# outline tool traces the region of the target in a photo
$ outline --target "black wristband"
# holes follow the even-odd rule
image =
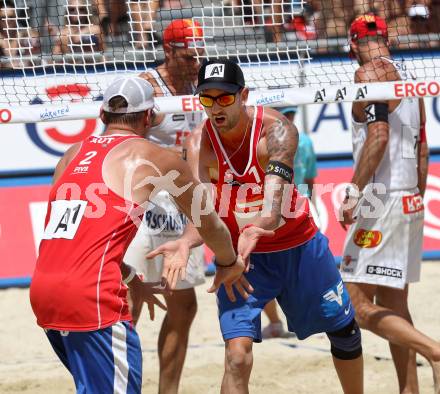
[[[368,125],[375,122],[388,122],[388,105],[387,103],[375,102],[365,107],[364,111],[366,116],[366,121],[367,125]]]
[[[214,258],[214,265],[217,267],[228,268],[234,266],[236,263],[237,259],[235,259],[232,263],[225,265],[224,265],[217,263],[216,258]]]
[[[265,174],[268,175],[276,175],[280,177],[289,183],[292,183],[294,173],[292,168],[281,162],[277,161],[274,161],[270,160],[266,168]]]

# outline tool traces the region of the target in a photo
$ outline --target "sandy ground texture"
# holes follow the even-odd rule
[[[8,289],[0,292],[1,325],[0,330],[0,393],[57,394],[75,392],[73,380],[58,360],[45,337],[43,331],[37,327],[29,303],[27,289]],[[254,346],[254,367],[251,379],[250,391],[255,394],[300,393],[337,393],[341,392],[332,364],[327,337],[323,335],[317,335],[301,342],[294,338],[268,340]],[[199,312],[192,329],[188,354],[181,384],[181,394],[218,393],[223,369],[223,345],[218,326],[215,296],[206,293],[207,284],[198,288]],[[423,263],[422,281],[412,286],[410,293],[410,306],[415,324],[418,328],[434,338],[440,341],[440,262]],[[386,342],[367,332],[363,332],[365,364],[365,393],[398,393],[397,381]],[[145,310],[139,328],[144,357],[143,378],[143,393],[156,393],[158,380],[158,361],[156,353],[156,341],[163,313],[159,313],[155,322],[148,321]],[[433,393],[432,372],[426,361],[420,357],[421,365],[418,370],[421,393]]]

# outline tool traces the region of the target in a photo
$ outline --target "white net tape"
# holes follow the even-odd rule
[[[117,73],[138,74],[163,61],[162,33],[174,18],[190,18],[202,26],[204,53],[195,55],[201,63],[205,58],[228,57],[237,61],[243,66],[247,84],[254,91],[251,96],[267,104],[279,103],[300,104],[315,103],[316,91],[325,90],[322,102],[362,100],[356,96],[357,88],[352,82],[356,65],[347,56],[348,45],[347,32],[354,10],[342,7],[343,0],[299,1],[276,0],[267,2],[263,0],[161,0],[122,1],[85,0],[1,0],[0,59],[1,70],[0,87],[0,106],[12,113],[11,122],[47,120],[41,114],[68,107],[69,111],[63,118],[96,117],[103,91]],[[427,96],[437,95],[435,81],[440,75],[440,56],[433,52],[412,52],[402,52],[398,57],[428,89],[416,89],[406,95]],[[393,48],[436,48],[440,41],[439,33],[431,30],[422,31],[414,28],[413,18],[406,19],[408,26],[406,34],[402,34],[402,24],[392,24],[398,12],[383,9],[390,22],[390,38]],[[396,97],[394,83],[368,88],[368,97],[387,98]],[[181,97],[173,99],[166,105],[159,99],[160,109],[172,112],[183,111]],[[423,13],[423,7],[401,12]],[[353,0],[353,7],[364,6],[361,0]],[[432,7],[429,21],[436,16]],[[116,5],[123,8],[119,16]],[[338,90],[347,94],[335,96]],[[322,57],[331,51],[332,57]]]

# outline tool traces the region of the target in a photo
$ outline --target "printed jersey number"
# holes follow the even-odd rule
[[[79,165],[89,165],[91,164],[91,160],[97,155],[97,151],[90,151],[85,154],[85,158],[79,162]]]
[[[417,149],[419,138],[419,129],[406,125],[402,125],[402,158],[409,159],[417,159]]]
[[[52,239],[56,238],[73,239],[78,229],[84,214],[87,205],[87,201],[77,200],[57,200],[51,202],[51,209],[50,218],[44,232],[43,239]]]

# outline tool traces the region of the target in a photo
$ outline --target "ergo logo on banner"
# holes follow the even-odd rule
[[[181,99],[182,107],[182,111],[186,112],[201,111],[203,110],[203,106],[200,104],[199,99],[198,97],[184,97]]]
[[[7,123],[11,120],[12,116],[11,111],[8,109],[0,109],[0,123]]]
[[[79,131],[74,134],[61,131],[56,127],[50,125],[50,123],[26,123],[26,130],[32,142],[44,151],[52,155],[59,156],[63,155],[68,146],[81,141],[96,131],[97,119],[86,119],[86,120],[66,122],[66,128],[72,128],[72,122],[78,123],[83,121],[83,126]],[[70,97],[72,102],[78,101],[78,99],[86,97],[90,95],[90,89],[87,85],[76,84],[60,85],[46,88],[46,93],[50,100],[67,95]],[[55,147],[50,145],[51,141],[58,144],[66,144],[65,150],[60,150]]]
[[[424,82],[413,83],[415,82],[406,82],[402,83],[402,82],[394,84],[394,92],[396,97],[401,98],[405,97],[424,96],[430,95],[431,96],[435,96],[439,95],[440,91],[440,82],[432,81],[428,83]]]

